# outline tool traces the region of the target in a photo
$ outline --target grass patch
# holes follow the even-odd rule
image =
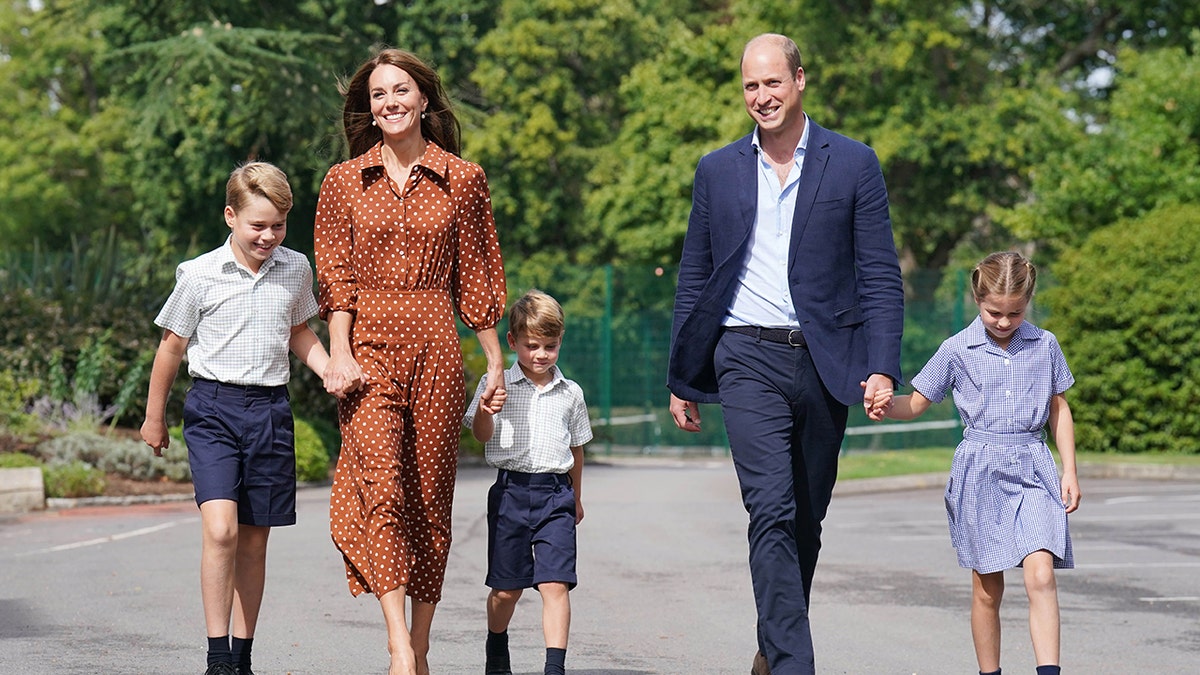
[[[949,471],[954,451],[954,447],[883,451],[852,451],[845,454],[839,459],[838,479],[869,478]]]
[[[1100,464],[1139,464],[1193,466],[1200,466],[1200,454],[1151,454],[1083,453],[1077,452],[1077,464],[1093,463]],[[1056,462],[1058,460],[1056,452]]]
[[[950,470],[954,447],[880,451],[850,451],[842,455],[839,461],[838,479],[870,478],[927,473],[946,472]],[[1162,465],[1200,466],[1200,455],[1159,454],[1077,453],[1076,459],[1077,465],[1090,464],[1137,464]],[[1055,450],[1055,462],[1061,468],[1061,459]]]

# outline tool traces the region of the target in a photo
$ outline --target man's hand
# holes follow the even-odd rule
[[[694,432],[699,432],[701,419],[698,406],[695,402],[685,401],[671,393],[670,398],[669,410],[678,428],[685,431]]]
[[[863,405],[868,418],[874,421],[881,421],[885,419],[893,404],[893,382],[889,376],[877,373],[871,375],[866,381],[860,383],[864,390]]]

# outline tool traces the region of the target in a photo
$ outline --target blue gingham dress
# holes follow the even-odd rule
[[[981,319],[977,317],[969,326],[945,342],[912,382],[912,387],[934,403],[940,402],[950,390],[965,427],[964,438],[956,450],[944,495],[951,538],[960,565],[986,574],[1020,566],[1026,555],[1044,548],[1054,555],[1054,568],[1075,567],[1058,471],[1044,438],[1051,396],[1064,392],[1075,382],[1055,336],[1027,322],[1017,328],[1007,350],[1001,349],[987,334]]]

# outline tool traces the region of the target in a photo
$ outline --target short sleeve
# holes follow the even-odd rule
[[[571,410],[568,422],[568,428],[570,435],[570,447],[576,447],[581,446],[592,440],[593,436],[586,404],[581,388],[575,385],[577,399]]]
[[[466,412],[463,419],[463,425],[469,428],[473,426],[474,418],[478,410],[482,394],[485,388],[487,376],[485,373],[481,378]]]
[[[452,281],[452,293],[458,314],[465,325],[476,331],[494,328],[503,317],[506,301],[506,282],[501,252],[493,214],[488,184],[482,168],[472,164],[462,185],[458,201],[458,230],[457,253]]]
[[[928,400],[935,404],[943,401],[946,394],[954,385],[954,361],[949,342],[944,341],[934,355],[911,381],[911,386]]]
[[[195,274],[190,272],[189,263],[181,263],[176,270],[176,285],[155,320],[155,324],[184,338],[192,338],[200,321],[201,299],[195,278]]]
[[[306,323],[318,313],[318,304],[313,293],[313,273],[307,259],[302,254],[298,254],[296,264],[302,268],[300,274],[302,280],[292,307],[292,313],[290,318],[291,326],[297,326]]]
[[[1061,394],[1070,388],[1075,382],[1073,375],[1069,368],[1056,336],[1047,331],[1046,336],[1048,337],[1052,372],[1052,391],[1054,395]]]

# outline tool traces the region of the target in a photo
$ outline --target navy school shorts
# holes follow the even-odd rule
[[[183,435],[187,446],[197,505],[213,499],[229,499],[238,503],[238,523],[255,526],[274,526],[291,525],[296,522],[296,476],[293,421],[286,385],[268,387],[227,384],[205,379],[195,379],[185,398]]]
[[[500,470],[488,496],[488,568],[485,583],[490,589],[513,590],[533,587],[546,582],[562,582],[573,588],[577,585],[576,558],[575,494],[567,474],[532,474]]]

